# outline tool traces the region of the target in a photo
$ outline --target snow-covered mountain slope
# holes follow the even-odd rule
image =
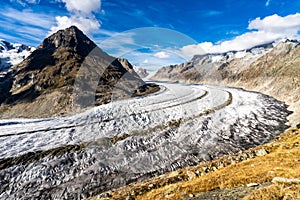
[[[24,60],[24,59],[30,55],[30,54],[35,48],[27,46],[23,44],[11,43],[6,41],[2,39],[0,39],[0,76],[4,76],[2,75],[12,66],[18,64]]]
[[[274,99],[262,94],[229,88],[198,85],[167,84],[163,83],[159,92],[146,96],[119,101],[97,107],[80,114],[68,117],[39,119],[22,119],[0,120],[0,199],[77,199],[86,198],[106,190],[127,184],[133,181],[144,179],[183,167],[255,146],[270,140],[282,132],[285,128],[286,117],[289,113],[284,104]]]

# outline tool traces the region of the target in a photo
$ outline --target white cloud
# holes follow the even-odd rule
[[[209,42],[203,42],[203,43],[188,45],[181,48],[182,53],[187,56],[192,56],[197,54],[201,55],[199,54],[204,54],[210,52],[212,52],[211,48],[213,48],[213,43]]]
[[[252,47],[270,42],[283,38],[292,38],[296,37],[300,28],[300,13],[295,14],[282,17],[277,15],[277,14],[263,18],[257,18],[249,22],[248,29],[252,30],[236,37],[232,40],[223,41],[216,44],[209,42],[205,42],[197,44],[189,45],[182,47],[181,50],[184,55],[192,56],[197,54],[214,53],[219,53],[236,50],[242,50],[247,49]]]
[[[90,0],[86,1],[80,0],[62,0],[60,1],[66,4],[66,7],[69,12],[82,12],[88,15],[89,15],[93,12],[96,12],[100,10],[101,5],[101,1],[99,0]]]
[[[168,58],[163,59],[156,57],[155,57],[153,52],[141,52],[138,50],[134,51],[132,51],[127,53],[122,56],[123,57],[127,58],[131,63],[137,66],[146,68],[147,70],[151,71],[159,69],[162,66],[167,66],[169,65],[182,63],[187,61],[189,61],[180,55],[175,51],[171,52],[171,51],[166,52],[171,56]]]
[[[23,6],[24,7],[28,5],[26,4],[39,4],[40,2],[40,0],[10,0],[10,2],[16,2]]]
[[[300,13],[295,13],[297,14],[290,15],[283,17],[279,16],[276,14],[263,18],[265,19],[257,18],[249,23],[248,29],[254,29],[263,31],[271,33],[280,33],[285,36],[288,36],[297,34],[298,30],[300,30]]]
[[[266,8],[267,7],[270,5],[271,1],[272,0],[267,0],[265,4]]]
[[[196,55],[193,53],[197,52],[198,54],[213,53],[217,53],[230,51],[235,50],[242,50],[250,48],[254,46],[266,43],[271,42],[281,37],[281,35],[280,34],[270,33],[262,31],[256,31],[252,32],[246,33],[236,37],[235,39],[222,42],[218,44],[214,45],[214,44],[210,42],[206,42],[198,44],[186,46],[182,48],[182,49],[185,54],[192,55]]]
[[[57,1],[65,3],[66,8],[69,12],[71,16],[56,16],[56,25],[51,27],[51,33],[55,32],[59,30],[64,29],[73,25],[77,26],[78,28],[82,30],[85,34],[90,35],[96,31],[100,28],[100,23],[96,18],[94,14],[94,12],[96,12],[100,11],[101,5],[101,1],[99,0],[80,1],[78,0],[59,0]]]
[[[57,16],[56,19],[56,26],[51,27],[51,33],[53,33],[59,30],[67,28],[73,25],[77,26],[77,27],[85,33],[89,35],[100,28],[100,24],[95,18],[91,18],[80,16],[75,16],[77,15],[69,17],[65,16]]]
[[[40,0],[27,0],[25,1],[31,4],[39,4],[40,2]]]
[[[10,8],[8,9],[2,8],[0,11],[0,29],[5,30],[4,32],[9,33],[13,33],[11,37],[7,36],[7,34],[2,34],[4,38],[12,42],[25,43],[23,44],[33,45],[33,46],[37,44],[47,35],[47,31],[54,25],[55,21],[54,17],[50,14],[34,13],[31,9],[18,10]]]
[[[21,11],[15,9],[9,8],[11,9],[1,10],[1,15],[8,19],[8,20],[15,21],[16,21],[25,25],[41,27],[42,28],[46,28],[50,27],[53,22],[51,18],[49,15],[43,14],[34,13],[33,11],[29,9],[25,9]]]
[[[159,52],[158,52],[154,54],[154,56],[162,59],[168,58],[171,56],[169,54],[163,51]]]

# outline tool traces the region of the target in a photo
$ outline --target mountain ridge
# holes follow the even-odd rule
[[[243,89],[265,93],[287,103],[294,112],[290,118],[290,122],[293,126],[299,123],[300,110],[298,105],[300,104],[300,70],[299,66],[300,62],[300,42],[296,40],[286,40],[277,43],[271,48],[266,49],[259,47],[255,47],[248,51],[243,51],[234,53],[230,52],[223,54],[210,54],[194,56],[193,59],[185,63],[163,67],[157,71],[157,73],[150,79],[161,81],[169,81],[206,84],[221,85],[226,86],[243,88]]]

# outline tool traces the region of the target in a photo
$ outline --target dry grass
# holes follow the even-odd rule
[[[182,169],[139,183],[135,183],[124,187],[107,192],[112,196],[108,199],[124,199],[129,196],[133,197],[137,200],[139,199],[144,200],[173,199],[175,200],[187,197],[192,194],[196,194],[217,189],[236,188],[252,183],[262,183],[271,182],[274,177],[293,178],[300,178],[300,130],[295,128],[287,131],[276,139],[268,143],[253,149],[266,149],[269,153],[264,156],[258,156],[254,158],[242,161],[235,164],[227,164],[214,171],[190,177],[187,175],[191,172],[201,171],[204,166],[213,165],[220,162],[227,163],[229,155],[214,161],[205,163],[201,163],[197,166]],[[292,185],[277,184],[276,184],[256,190],[247,196],[244,200],[261,199],[300,199],[300,186],[296,184]],[[91,199],[100,199],[96,197]],[[249,149],[247,152],[253,151]]]
[[[244,198],[242,199],[245,200],[258,200],[256,199],[265,200],[279,199],[286,200],[299,200],[300,198],[300,186],[298,185],[291,185],[287,186],[283,184],[273,184],[273,185],[259,189],[253,192]]]

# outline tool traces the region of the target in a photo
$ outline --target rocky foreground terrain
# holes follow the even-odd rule
[[[196,55],[191,61],[178,65],[167,66],[160,69],[151,79],[163,81],[176,81],[192,83],[210,84],[237,87],[252,91],[256,91],[273,96],[279,100],[286,102],[295,113],[290,118],[291,125],[295,125],[300,122],[300,64],[300,42],[295,40],[282,40],[280,42],[262,45],[247,50],[236,52],[231,52],[216,54]]]
[[[6,74],[0,78],[0,117],[4,118],[23,117],[27,118],[32,117],[45,117],[63,115],[78,112],[86,108],[110,102],[118,99],[122,99],[153,92],[160,89],[154,85],[148,85],[137,75],[132,66],[126,59],[116,58],[110,56],[104,52],[92,41],[74,26],[61,30],[45,39],[37,49],[32,52],[24,61],[10,68]]]

